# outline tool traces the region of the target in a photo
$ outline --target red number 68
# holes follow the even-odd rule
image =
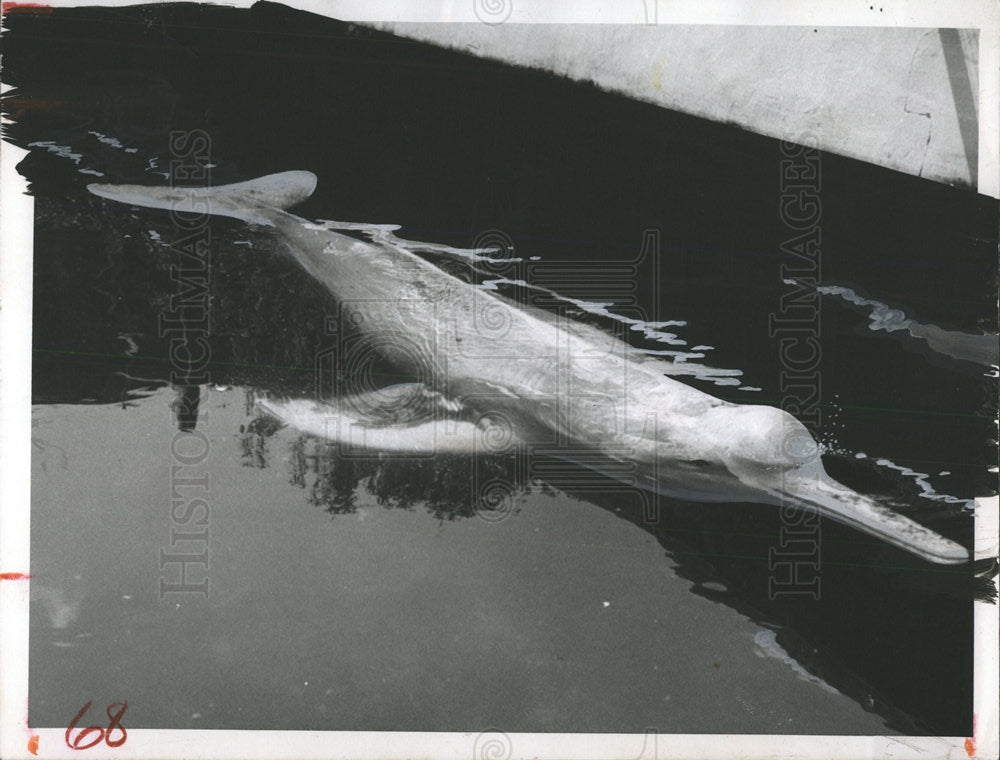
[[[127,735],[126,729],[120,722],[128,706],[127,702],[114,702],[105,709],[110,722],[106,730],[97,726],[90,726],[82,729],[75,738],[71,738],[71,732],[76,728],[78,723],[91,706],[92,702],[88,701],[75,716],[66,731],[65,736],[66,745],[75,750],[83,750],[91,748],[103,741],[110,747],[119,747],[126,741]],[[121,734],[120,738],[112,739],[112,731],[117,728]],[[84,743],[85,738],[93,734],[97,734],[91,741]],[[116,713],[111,711],[115,708],[119,708]]]

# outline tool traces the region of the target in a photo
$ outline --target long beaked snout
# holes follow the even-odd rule
[[[963,546],[873,500],[835,481],[825,474],[819,479],[807,479],[787,478],[781,494],[788,500],[816,510],[819,514],[881,539],[888,543],[931,562],[942,564],[962,564],[969,560],[969,553]]]
[[[928,561],[941,564],[960,564],[969,561],[969,553],[964,547],[882,504],[836,481],[825,472],[820,455],[822,450],[802,424],[788,413],[772,407],[755,406],[731,408],[717,413],[716,425],[728,424],[730,442],[725,458],[730,471],[749,487],[758,489],[772,502],[794,504],[873,536]]]

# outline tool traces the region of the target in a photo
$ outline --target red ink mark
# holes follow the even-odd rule
[[[31,577],[27,574],[16,572],[5,572],[0,574],[0,580],[26,580]]]
[[[102,728],[93,726],[83,729],[77,736],[75,740],[71,740],[71,732],[75,728],[77,723],[91,706],[92,702],[88,701],[75,716],[66,731],[65,736],[66,744],[73,749],[87,749],[96,745],[104,738],[104,731]],[[88,744],[82,744],[83,738],[93,732],[97,732],[97,736],[94,741]]]
[[[120,722],[122,717],[127,709],[127,702],[117,702],[111,704],[106,708],[106,712],[109,719],[108,727],[105,736],[105,742],[110,747],[118,747],[125,743],[127,736],[126,728]],[[121,738],[113,741],[111,738],[112,731],[116,728],[121,732]],[[114,707],[120,708],[115,714],[111,712]]]
[[[977,720],[978,716],[975,712],[973,715],[973,736],[965,740],[964,744],[966,751],[970,758],[973,757],[976,751],[977,725]]]
[[[109,722],[107,730],[97,726],[92,726],[82,729],[75,739],[71,739],[71,732],[75,729],[77,724],[93,703],[89,700],[76,715],[66,731],[65,736],[66,744],[71,748],[77,750],[84,750],[95,746],[103,740],[109,747],[118,747],[125,743],[127,736],[125,728],[120,721],[128,706],[127,702],[115,702],[108,706],[106,710]],[[112,731],[117,728],[121,733],[120,739],[111,740]],[[84,737],[88,736],[95,732],[97,736],[88,743],[83,743]],[[112,708],[120,708],[116,713],[112,714]]]
[[[2,11],[6,13],[12,10],[25,9],[43,10],[45,12],[51,12],[51,8],[48,4],[28,2],[2,2]]]
[[[27,743],[27,748],[30,753],[37,756],[39,740],[39,736],[35,735],[30,737]]]

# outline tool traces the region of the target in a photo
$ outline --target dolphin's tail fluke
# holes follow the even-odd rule
[[[171,211],[187,215],[219,215],[259,224],[273,224],[266,211],[289,208],[307,199],[314,191],[317,180],[315,175],[307,171],[289,171],[265,176],[249,181],[212,187],[186,187],[92,184],[88,185],[88,190],[98,196],[127,204]]]

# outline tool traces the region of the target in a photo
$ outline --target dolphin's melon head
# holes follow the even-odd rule
[[[820,457],[821,448],[802,423],[785,411],[770,406],[726,406],[712,410],[710,424],[719,436],[722,458],[728,469],[744,483],[769,490],[781,488],[782,479],[791,475],[797,477],[820,476],[824,473]]]

